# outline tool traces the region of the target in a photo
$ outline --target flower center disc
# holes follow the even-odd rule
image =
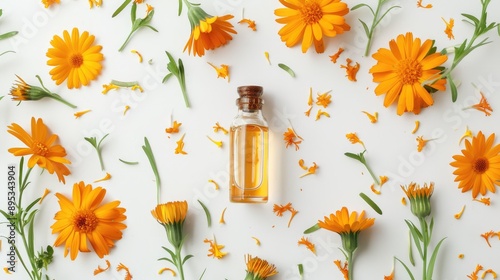
[[[83,56],[80,54],[73,54],[70,58],[70,63],[73,68],[79,68],[83,63]]]
[[[44,144],[39,142],[35,142],[33,146],[33,148],[34,154],[39,155],[44,157],[46,156],[48,152],[48,148]]]
[[[476,173],[482,174],[488,170],[489,166],[489,161],[485,158],[477,158],[473,163],[473,168]]]
[[[397,67],[397,71],[400,78],[404,85],[405,84],[413,84],[417,82],[422,75],[422,67],[420,63],[414,60],[410,59],[404,59],[399,62],[399,63]]]
[[[88,210],[80,210],[74,215],[73,220],[73,224],[75,228],[76,231],[83,233],[89,233],[93,231],[97,226],[98,222],[97,218],[93,212]]]
[[[323,12],[319,4],[313,1],[305,1],[304,6],[301,10],[304,22],[307,24],[313,24],[319,22],[319,21],[323,16]]]

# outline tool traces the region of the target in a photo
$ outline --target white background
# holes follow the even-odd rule
[[[498,194],[489,194],[493,204],[488,207],[472,200],[470,193],[461,193],[454,181],[453,169],[449,164],[462,148],[458,143],[467,126],[476,134],[480,129],[487,135],[498,131],[500,41],[495,30],[489,33],[492,43],[475,51],[464,59],[453,75],[460,83],[458,101],[452,104],[450,91],[435,94],[435,105],[416,115],[397,116],[394,107],[383,108],[383,96],[378,97],[372,92],[376,85],[368,71],[376,63],[373,58],[363,56],[366,41],[358,19],[372,21],[367,9],[352,11],[345,17],[353,30],[343,35],[327,39],[324,54],[316,54],[313,47],[304,55],[299,47],[287,48],[276,33],[281,27],[275,20],[274,10],[282,5],[277,1],[223,0],[201,1],[202,7],[211,14],[234,14],[233,24],[238,33],[228,45],[199,58],[182,52],[190,31],[186,11],[177,17],[177,1],[145,1],[156,8],[152,24],[159,32],[143,29],[136,33],[123,52],[117,51],[130,30],[129,7],[113,20],[110,16],[122,1],[104,0],[103,6],[90,9],[87,1],[62,0],[60,4],[46,10],[40,1],[1,1],[4,14],[0,20],[0,33],[15,30],[20,32],[16,37],[0,42],[0,51],[16,50],[0,58],[0,94],[6,97],[0,101],[0,157],[4,171],[8,163],[19,163],[6,149],[23,144],[5,131],[13,121],[28,130],[31,117],[41,118],[58,135],[72,162],[66,185],[59,183],[53,174],[32,172],[29,198],[34,199],[47,187],[53,192],[41,205],[36,226],[38,247],[53,244],[56,237],[50,230],[54,215],[59,209],[55,192],[70,196],[73,183],[80,181],[91,183],[109,172],[113,179],[97,184],[107,189],[107,201],[120,200],[127,211],[127,229],[107,258],[114,268],[121,262],[129,267],[135,279],[174,279],[169,273],[158,275],[158,270],[171,264],[156,259],[166,256],[160,246],[169,246],[163,230],[149,214],[157,203],[154,176],[141,146],[147,136],[154,151],[162,182],[161,201],[186,200],[190,207],[185,227],[187,238],[183,253],[195,255],[185,266],[187,279],[198,279],[206,268],[205,279],[242,279],[245,274],[244,254],[256,255],[276,265],[280,274],[271,279],[299,279],[297,264],[304,264],[305,279],[343,279],[332,261],[343,258],[339,235],[322,229],[306,237],[316,244],[317,256],[297,244],[305,229],[343,206],[356,211],[366,210],[368,217],[376,218],[375,225],[360,234],[355,270],[356,279],[382,279],[391,272],[394,255],[408,262],[408,232],[403,219],[413,219],[409,207],[401,205],[401,184],[435,182],[435,192],[432,198],[432,212],[435,220],[434,245],[443,237],[447,237],[437,262],[434,278],[442,280],[463,279],[479,264],[500,272],[498,261],[500,241],[493,237],[489,248],[480,234],[491,230],[500,231]],[[228,137],[213,132],[212,127],[217,121],[227,128],[235,115],[236,86],[256,84],[264,87],[265,106],[264,113],[270,124],[270,201],[260,205],[230,204],[228,197]],[[472,27],[461,20],[460,13],[480,14],[480,0],[457,0],[423,1],[435,6],[431,9],[416,8],[416,0],[388,2],[403,7],[390,13],[376,31],[371,53],[388,45],[389,40],[409,31],[423,39],[435,39],[439,50],[460,43],[472,35]],[[89,31],[103,47],[103,73],[87,87],[68,91],[65,83],[57,87],[50,77],[46,54],[53,36],[75,27]],[[92,253],[80,253],[75,261],[63,257],[63,247],[57,247],[49,275],[55,279],[123,279],[123,275],[112,270],[93,277],[93,269],[106,263]],[[47,87],[78,106],[75,110],[52,100],[18,103],[9,100],[8,92],[15,80],[15,73],[31,84],[38,85],[34,75],[40,75]],[[361,164],[344,156],[345,152],[361,153],[361,145],[351,145],[344,135],[355,131],[369,149],[365,156],[376,174],[390,177],[378,197],[370,191],[371,178]],[[173,78],[163,85],[161,81],[167,73],[165,50],[185,63],[187,88],[192,107],[185,108],[177,81]],[[333,103],[326,109],[332,117],[314,121],[317,105],[308,119],[305,114],[310,86],[314,94],[331,90]],[[143,93],[123,89],[101,95],[102,85],[113,80],[138,81],[144,89]],[[284,146],[283,136],[289,121],[304,140],[298,151]],[[472,82],[480,88],[495,111],[488,117],[479,111],[462,109],[480,101]],[[102,142],[105,172],[100,170],[95,152],[83,138],[93,136],[100,138],[108,132],[108,138]],[[208,245],[202,240],[215,237],[229,254],[220,260],[207,257]],[[361,65],[357,82],[348,81],[341,66],[348,57]],[[288,229],[289,212],[278,218],[272,211],[274,205],[289,203],[299,212]],[[231,80],[217,79],[215,71],[208,63],[230,65]],[[297,163],[301,157],[308,166],[315,162],[320,166],[316,175],[299,178],[304,172]],[[385,212],[379,216],[359,196],[360,191],[368,194]],[[454,41],[444,35],[445,24],[441,18],[455,18]],[[171,118],[182,123],[181,132],[168,138],[164,128],[170,127]],[[500,22],[500,2],[490,4],[489,20]],[[174,155],[175,142],[184,133],[186,155]],[[198,199],[204,202],[212,214],[212,227],[208,227]],[[415,138],[420,135],[427,139],[435,138],[418,154]],[[244,17],[257,21],[256,33],[239,22],[244,10]],[[379,122],[373,125],[361,111],[379,112]],[[329,57],[341,46],[346,49],[334,65]],[[9,276],[2,274],[1,279],[27,279],[24,271]],[[295,79],[278,67],[283,62],[296,72]],[[409,279],[399,263],[395,270],[397,279]],[[207,135],[225,143],[221,150],[207,139]],[[3,242],[0,266],[4,267],[7,242]],[[74,118],[73,113],[88,109],[93,110],[79,119]],[[467,208],[459,221],[453,217],[464,204]],[[411,134],[416,119],[422,122],[417,134]],[[144,57],[142,65],[131,49],[137,49]],[[6,172],[0,172],[0,184],[6,187]],[[218,223],[221,212],[226,207],[225,224]],[[122,164],[119,159],[140,162],[134,166]],[[222,188],[216,192],[208,179],[216,181]],[[413,270],[419,276],[420,264],[414,249],[417,265]],[[271,66],[265,58],[264,51],[270,52]],[[145,14],[143,5],[138,8],[139,18]],[[251,237],[258,237],[262,244],[258,247]],[[347,1],[350,8],[361,2]],[[132,108],[123,116],[125,104]]]

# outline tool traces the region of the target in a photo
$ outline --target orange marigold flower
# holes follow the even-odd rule
[[[59,200],[60,210],[55,215],[55,223],[51,226],[53,234],[58,233],[54,246],[65,245],[64,256],[70,253],[71,260],[75,260],[79,252],[89,252],[88,243],[90,243],[96,254],[101,258],[108,254],[116,241],[122,239],[122,232],[127,226],[122,222],[127,218],[124,214],[127,209],[119,207],[120,201],[113,201],[102,204],[106,194],[106,190],[101,187],[93,188],[93,186],[82,181],[73,185],[73,202],[61,193],[56,193],[56,196]]]
[[[343,48],[339,48],[337,52],[334,54],[330,56],[329,56],[332,62],[335,63],[336,63],[339,57],[344,50]]]
[[[65,178],[63,178],[71,173],[65,164],[70,164],[71,162],[66,158],[66,150],[60,145],[54,145],[58,137],[56,134],[50,134],[48,127],[44,124],[42,119],[40,118],[36,120],[33,116],[31,119],[31,135],[16,123],[12,123],[8,128],[8,132],[24,143],[27,147],[19,147],[7,149],[7,150],[15,156],[24,156],[31,155],[28,161],[28,168],[34,168],[35,164],[42,168],[47,170],[51,174],[56,173],[59,181],[65,183]]]
[[[341,65],[341,68],[345,68],[346,70],[346,75],[350,81],[357,81],[356,77],[357,73],[359,70],[360,66],[358,62],[357,61],[355,65],[351,65],[352,61],[351,59],[347,58],[346,61],[347,64],[345,65]]]
[[[86,31],[80,34],[78,28],[73,28],[71,34],[66,30],[64,30],[62,39],[59,35],[54,35],[50,43],[53,47],[48,49],[46,56],[50,59],[46,62],[49,66],[53,66],[49,73],[58,86],[67,79],[67,87],[71,89],[89,85],[92,80],[96,79],[102,69],[101,61],[105,59],[101,52],[102,46],[94,44],[95,36],[90,34]]]
[[[426,8],[428,9],[433,7],[432,4],[426,4],[425,7],[422,3],[423,0],[417,0],[417,7],[422,8]]]
[[[256,25],[255,21],[248,19],[245,18],[241,20],[237,23],[241,24],[242,23],[246,23],[248,26],[248,28],[253,29],[251,30],[256,31]]]
[[[173,121],[173,123],[171,127],[165,129],[166,133],[172,134],[180,132],[179,131],[179,127],[183,124],[181,123],[176,122],[178,121]]]
[[[325,109],[331,102],[331,93],[330,95],[331,89],[330,91],[320,94],[318,94],[316,101],[316,105],[323,106]]]
[[[285,0],[280,0],[280,3],[286,7],[276,9],[274,13],[279,18],[275,21],[285,25],[278,32],[283,42],[285,42],[287,47],[291,47],[296,45],[302,40],[301,46],[302,52],[306,53],[313,43],[317,53],[323,53],[325,49],[323,36],[332,37],[350,30],[350,26],[345,21],[344,16],[349,13],[349,9],[346,3],[339,0],[326,1],[316,0],[301,1]]]
[[[258,257],[253,257],[250,255],[245,255],[245,259],[247,268],[247,274],[245,279],[260,279],[264,280],[272,276],[277,274],[278,272],[273,264],[267,263],[269,262]]]
[[[339,270],[343,275],[345,280],[349,280],[349,274],[348,267],[348,263],[346,262],[342,265],[341,261],[339,260],[335,260],[334,262],[338,268]]]
[[[286,132],[284,132],[283,136],[285,137],[283,138],[286,144],[286,148],[287,148],[291,145],[294,145],[296,151],[299,150],[299,145],[302,141],[303,139],[299,136],[296,133],[292,128],[288,128]]]
[[[209,243],[210,247],[209,250],[209,254],[207,254],[207,256],[211,256],[214,258],[220,259],[227,255],[227,252],[223,252],[221,251],[225,246],[217,243],[215,238],[214,236],[214,240],[205,239],[204,242],[205,243]]]
[[[215,69],[217,74],[217,78],[221,78],[226,79],[226,77],[228,82],[230,81],[229,70],[229,66],[225,64],[221,64],[221,65],[222,66],[218,67],[209,62],[206,62]]]
[[[192,50],[194,56],[202,56],[205,54],[205,50],[213,50],[227,44],[233,37],[229,34],[234,34],[238,33],[234,29],[233,25],[229,22],[233,17],[233,15],[213,16],[206,13],[201,7],[189,5],[188,17],[191,24],[191,33],[189,39],[184,48],[184,52],[187,49],[190,55]]]
[[[500,144],[494,145],[495,133],[492,134],[486,139],[483,133],[479,131],[478,135],[472,138],[472,141],[466,140],[465,147],[462,151],[462,155],[453,155],[454,161],[449,164],[457,169],[452,173],[456,175],[455,182],[459,182],[458,188],[462,189],[462,193],[472,190],[472,197],[476,198],[478,194],[485,195],[489,191],[495,193],[496,187],[500,182],[500,174],[498,171],[500,168]]]
[[[443,17],[442,19],[445,23],[446,24],[446,28],[444,32],[448,37],[450,39],[454,39],[453,30],[454,24],[454,20],[452,17],[448,23]]]
[[[480,92],[481,96],[480,102],[477,104],[470,106],[472,107],[464,108],[465,109],[475,109],[485,113],[486,116],[490,116],[493,110],[488,102],[484,96],[482,92]]]
[[[307,249],[311,251],[312,253],[316,255],[316,251],[315,246],[313,243],[308,240],[308,238],[303,237],[298,241],[298,245],[305,245]]]
[[[375,218],[365,218],[365,211],[362,211],[358,216],[358,212],[352,211],[349,215],[349,211],[345,206],[341,210],[337,210],[335,214],[331,214],[324,217],[324,221],[319,220],[318,223],[319,227],[335,232],[341,235],[348,235],[353,233],[357,233],[370,227],[374,224]]]
[[[434,40],[426,40],[422,43],[419,38],[414,38],[412,33],[408,32],[406,35],[399,35],[397,39],[389,41],[389,49],[385,48],[381,48],[371,56],[377,60],[377,64],[368,71],[373,74],[373,81],[379,83],[375,90],[375,95],[380,95],[385,94],[384,103],[385,108],[389,106],[398,99],[397,114],[401,115],[405,112],[412,112],[416,114],[420,113],[421,109],[428,106],[433,105],[434,101],[430,93],[439,90],[445,90],[446,79],[437,78],[441,70],[441,65],[447,60],[447,56],[433,51]]]

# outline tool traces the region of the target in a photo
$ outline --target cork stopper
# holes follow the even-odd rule
[[[264,103],[264,101],[262,98],[263,91],[263,87],[259,86],[252,85],[248,86],[241,86],[236,89],[240,97],[236,100],[236,104],[240,110],[247,112],[252,112],[257,110],[261,110]]]

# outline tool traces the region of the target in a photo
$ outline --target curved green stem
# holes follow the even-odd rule
[[[425,218],[419,218],[419,220],[421,228],[422,235],[423,241],[422,239],[423,247],[423,254],[422,258],[423,264],[423,272],[422,279],[425,280],[429,280],[431,279],[427,279],[427,253],[430,239],[427,222],[426,223]]]
[[[74,108],[78,107],[77,106],[69,102],[64,99],[59,95],[54,93],[51,94],[47,96],[58,101],[74,109]]]
[[[348,278],[349,280],[353,280],[354,279],[353,276],[354,266],[353,251],[349,251],[348,254],[347,258],[348,268]]]
[[[369,49],[370,51],[372,41],[373,33],[375,29],[381,6],[382,6],[382,3],[380,3],[384,0],[378,0],[377,8],[376,9],[372,22],[371,27],[368,34],[367,33],[368,39],[368,40],[365,51],[365,57],[369,55]]]
[[[177,265],[178,272],[181,280],[184,280],[183,262],[181,255],[181,252],[182,246],[179,246],[175,248],[175,252],[176,258],[175,262]]]
[[[374,181],[377,185],[380,185],[379,179],[377,177],[368,165],[367,163],[363,163],[371,176]]]
[[[123,50],[128,43],[132,36],[135,30],[132,30],[129,34],[125,41],[122,45],[118,51],[120,52],[123,51]]]

